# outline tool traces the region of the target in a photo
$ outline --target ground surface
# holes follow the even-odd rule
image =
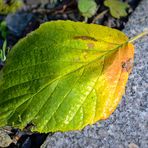
[[[100,122],[92,126],[88,126],[82,131],[78,131],[63,133],[58,132],[52,135],[49,135],[45,142],[42,146],[42,148],[46,147],[61,148],[80,148],[78,147],[87,148],[99,148],[97,147],[106,148],[138,148],[136,147],[143,148],[148,148],[148,89],[148,36],[138,40],[135,44],[135,59],[134,68],[129,80],[126,91],[126,93],[117,109],[111,116],[108,120]],[[128,23],[123,31],[129,36],[133,36],[143,31],[144,28],[148,28],[148,12],[147,14],[148,6],[148,0],[143,0],[136,10],[130,18]]]

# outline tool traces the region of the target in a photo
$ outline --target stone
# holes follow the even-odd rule
[[[0,147],[8,147],[12,142],[12,140],[8,134],[2,129],[0,129]]]
[[[16,14],[11,14],[7,15],[6,20],[7,26],[10,32],[14,35],[20,37],[23,33],[23,32],[29,23],[33,18],[33,14],[29,13],[14,13]]]

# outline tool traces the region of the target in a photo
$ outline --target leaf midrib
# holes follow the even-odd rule
[[[41,91],[45,89],[47,87],[52,83],[59,79],[63,79],[62,78],[71,74],[83,68],[96,61],[104,57],[104,59],[106,55],[111,54],[109,53],[106,54],[100,57],[97,57],[97,58],[82,66],[68,73],[58,77],[54,79],[48,83],[43,86],[42,88],[37,91],[37,93],[36,93],[29,98],[27,99],[29,99],[35,96]],[[116,50],[115,49],[117,49],[124,45],[126,43],[122,44],[114,49],[114,50],[111,50],[111,52],[115,52]]]
[[[90,64],[95,62],[100,59],[104,57],[104,58],[108,55],[114,52],[124,45],[125,43],[126,45],[127,41],[123,44],[122,44],[111,50],[107,53],[100,57],[97,57],[97,58],[82,66],[81,66],[78,68],[70,72],[56,78],[46,84],[41,88],[34,94],[25,101],[24,103],[30,99],[34,97],[39,93],[46,88],[52,83],[59,79],[63,79],[62,78],[71,74],[83,68],[84,68]],[[16,108],[18,108],[17,106]]]

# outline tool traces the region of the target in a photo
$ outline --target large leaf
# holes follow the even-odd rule
[[[128,38],[121,32],[117,30],[102,26],[93,24],[89,25],[84,23],[67,21],[54,21],[41,25],[41,27],[17,43],[10,53],[5,66],[0,73],[0,126],[10,125],[15,127],[24,128],[29,123],[33,123],[32,131],[45,132],[49,132],[75,130],[81,129],[87,125],[92,124],[99,120],[108,118],[111,113],[115,110],[124,92],[125,85],[127,81],[129,73],[131,70],[134,51],[132,44],[128,43]]]

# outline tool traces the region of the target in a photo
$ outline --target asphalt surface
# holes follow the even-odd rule
[[[63,133],[59,132],[53,134],[48,136],[45,142],[42,146],[42,148],[46,147],[51,148],[80,148],[78,147],[85,148],[129,148],[148,148],[148,36],[146,36],[135,42],[135,59],[133,71],[129,79],[127,86],[125,95],[124,95],[120,104],[114,113],[110,117],[110,118],[104,121],[99,122],[94,125],[87,127],[81,131],[76,131]],[[146,28],[148,28],[148,0],[143,0],[136,9],[135,11],[129,19],[129,21],[123,31],[130,37],[132,37],[143,31]]]

